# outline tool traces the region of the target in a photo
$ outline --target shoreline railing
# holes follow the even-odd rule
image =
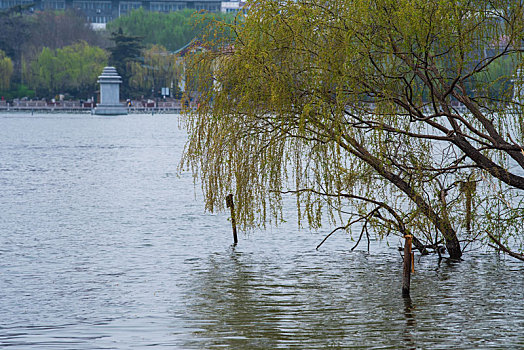
[[[16,101],[12,103],[4,101],[0,101],[0,112],[55,113],[86,113],[93,114],[93,111],[96,106],[95,104],[87,102],[82,103],[78,101],[63,101],[57,102],[35,101]],[[152,114],[156,113],[163,114],[177,114],[181,112],[182,108],[180,101],[163,101],[156,103],[147,103],[136,102],[127,107],[129,114]]]

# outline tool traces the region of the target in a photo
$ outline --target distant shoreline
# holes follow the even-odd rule
[[[14,113],[12,114],[21,113],[62,113],[85,114],[94,114],[94,110],[85,108],[67,108],[65,107],[61,108],[57,107],[53,108],[38,108],[16,107],[4,108],[0,107],[0,113]],[[128,114],[179,114],[183,111],[179,108],[151,107],[147,108],[143,107],[128,107]]]
[[[89,114],[93,114],[95,105],[87,103],[73,102],[68,101],[60,103],[46,103],[32,101],[28,102],[23,101],[15,104],[5,103],[0,103],[0,112],[13,113],[68,113]],[[177,114],[181,113],[182,109],[181,103],[179,101],[173,102],[166,102],[162,101],[157,103],[143,103],[139,102],[130,104],[131,106],[126,107],[129,114],[170,113]]]

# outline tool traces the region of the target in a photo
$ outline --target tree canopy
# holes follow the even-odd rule
[[[109,48],[110,54],[108,63],[115,67],[122,78],[121,95],[125,97],[130,97],[132,94],[132,89],[130,85],[131,69],[132,65],[140,61],[141,51],[143,49],[142,38],[134,35],[125,34],[121,27],[118,30],[111,33],[111,39],[114,43],[114,46]]]
[[[40,52],[43,47],[47,47],[53,49],[61,48],[67,46],[83,41],[92,46],[106,47],[109,43],[106,39],[102,37],[101,33],[93,30],[83,14],[71,9],[64,11],[45,11],[37,12],[33,15],[27,18],[30,32],[29,38],[25,44],[27,51],[33,51]]]
[[[69,92],[73,95],[82,98],[91,97],[96,89],[96,84],[97,78],[107,64],[108,56],[105,51],[97,47],[90,46],[84,42],[79,43],[54,50],[44,47],[31,66],[30,86],[35,89],[40,96],[52,97],[59,93]]]
[[[13,64],[10,58],[6,56],[4,52],[0,49],[0,91],[8,89],[10,85],[10,81],[13,71]]]
[[[106,47],[108,42],[99,32],[95,32],[86,21],[78,12],[70,10],[64,11],[39,11],[32,13],[28,9],[32,4],[21,6],[16,6],[0,13],[0,27],[2,31],[0,38],[0,50],[3,50],[13,63],[13,71],[11,79],[10,90],[5,92],[7,96],[17,97],[29,96],[31,92],[26,88],[25,84],[32,79],[29,67],[32,63],[41,53],[44,47],[54,50],[80,42],[85,42],[91,46]],[[46,88],[40,87],[40,91]]]
[[[283,193],[294,193],[300,220],[315,229],[327,220],[338,229],[350,230],[357,224],[360,236],[372,232],[380,236],[414,234],[416,246],[422,251],[445,244],[451,258],[459,258],[469,243],[479,239],[520,250],[524,249],[524,196],[524,121],[520,96],[520,84],[510,82],[522,63],[520,49],[524,32],[524,5],[518,1],[498,1],[482,2],[460,1],[400,0],[285,1],[255,0],[249,3],[250,10],[244,18],[228,27],[236,36],[233,41],[207,43],[210,49],[193,56],[193,79],[200,88],[199,108],[186,114],[186,124],[190,137],[181,166],[190,166],[201,181],[208,210],[223,209],[225,195],[235,193],[238,220],[246,227],[282,220],[281,203]]]
[[[141,90],[144,96],[149,96],[152,90],[154,94],[163,87],[173,88],[177,89],[182,73],[182,64],[177,56],[169,52],[162,45],[155,45],[148,49],[142,51],[143,57],[143,62],[134,62],[131,66],[130,86],[137,90]]]
[[[187,44],[192,40],[199,37],[203,31],[210,23],[214,23],[214,20],[231,22],[234,17],[232,14],[210,13],[199,13],[189,9],[164,13],[149,11],[140,8],[129,13],[128,15],[122,16],[107,24],[108,31],[115,31],[121,27],[125,33],[143,38],[143,44],[147,46],[156,45],[160,45],[166,48],[170,51],[175,51]]]
[[[4,51],[7,56],[12,59],[15,70],[15,78],[20,79],[21,76],[20,69],[23,53],[24,44],[30,35],[30,30],[27,21],[27,17],[23,15],[22,8],[19,6],[0,13],[0,28],[2,28],[2,35],[0,35],[0,50]]]

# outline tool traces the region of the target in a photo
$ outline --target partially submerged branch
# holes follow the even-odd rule
[[[362,221],[364,221],[364,225],[355,246],[350,250],[354,250],[359,244],[364,233],[368,235],[367,230],[367,224],[372,217],[380,219],[392,224],[392,220],[389,220],[380,215],[379,210],[382,208],[386,209],[398,221],[394,224],[402,235],[409,234],[407,229],[400,216],[392,207],[383,202],[360,196],[345,194],[337,194],[341,197],[354,199],[371,203],[378,206],[372,210],[367,214],[356,219],[343,226],[340,226],[331,231],[320,243],[316,248],[318,250],[324,243],[324,242],[336,232],[340,230],[346,230],[352,225]],[[417,238],[411,233],[410,233],[413,237],[413,245],[419,250],[422,255],[428,255],[429,253],[426,246]],[[320,194],[320,192],[310,189],[304,189],[297,191],[288,191],[282,192],[283,194],[288,193],[299,194],[305,192],[310,192]],[[336,196],[338,195],[333,194],[321,193],[325,196]]]
[[[512,251],[508,248],[498,239],[492,234],[491,233],[486,231],[487,235],[491,238],[490,239],[498,246],[496,247],[490,244],[491,247],[496,248],[498,247],[501,250],[511,256],[522,261],[524,261],[524,254],[520,254]]]

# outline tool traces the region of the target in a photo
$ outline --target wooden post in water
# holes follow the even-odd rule
[[[226,197],[226,205],[231,211],[231,219],[233,232],[234,244],[235,246],[238,242],[235,216],[234,207],[233,196],[234,195],[230,194]]]
[[[405,240],[404,253],[403,268],[402,291],[403,297],[410,297],[410,280],[412,269],[412,258],[413,260],[412,251],[412,235],[404,235]]]

